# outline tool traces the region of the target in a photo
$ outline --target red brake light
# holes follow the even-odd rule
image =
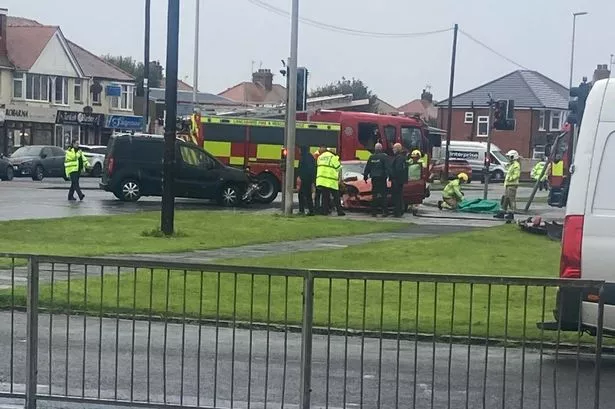
[[[114,159],[113,157],[109,157],[108,162],[108,173],[110,176],[113,172],[114,166]]]
[[[584,220],[584,216],[580,215],[571,215],[566,216],[563,228],[562,247],[560,266],[560,278],[581,278],[581,269],[582,243]]]

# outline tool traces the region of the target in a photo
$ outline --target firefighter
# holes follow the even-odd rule
[[[393,150],[394,156],[391,164],[391,168],[389,178],[391,181],[391,193],[394,211],[394,217],[399,217],[403,216],[404,206],[403,189],[408,179],[408,168],[405,154],[404,154],[402,146],[400,143],[394,143]]]
[[[464,195],[461,189],[461,185],[468,182],[468,175],[462,172],[457,175],[457,178],[449,182],[445,187],[442,193],[443,200],[438,201],[438,208],[441,210],[445,209],[452,210],[456,210],[459,203],[464,199]]]
[[[310,152],[308,146],[301,146],[300,150],[301,154],[299,162],[298,172],[301,183],[299,194],[299,213],[304,214],[306,207],[308,211],[307,216],[314,216],[314,206],[312,198],[312,188],[314,184],[316,176],[316,161]]]
[[[521,174],[521,169],[519,161],[519,153],[515,150],[509,150],[506,155],[510,161],[504,183],[505,193],[502,203],[502,209],[504,213],[509,215],[509,219],[516,211],[516,196]]]
[[[538,186],[540,191],[544,190],[548,190],[548,185],[547,181],[549,170],[549,166],[547,166],[547,169],[541,179],[540,177],[546,164],[547,163],[543,160],[535,164],[531,172],[531,177],[535,182],[539,182]]]
[[[370,156],[365,167],[363,176],[365,183],[371,176],[372,190],[372,216],[377,216],[379,208],[380,210],[381,208],[383,217],[387,217],[388,215],[387,197],[386,193],[387,185],[387,177],[390,173],[389,168],[389,157],[383,151],[383,147],[381,143],[376,143],[374,148],[375,153]]]
[[[327,150],[325,146],[320,146],[320,154],[317,161],[316,189],[321,191],[323,206],[323,214],[328,215],[331,197],[333,200],[333,205],[337,211],[338,216],[344,216],[345,213],[341,207],[341,202],[339,190],[342,169],[338,156]]]

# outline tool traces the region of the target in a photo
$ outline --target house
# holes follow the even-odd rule
[[[514,116],[516,123],[513,131],[492,131],[492,142],[504,151],[515,149],[525,158],[538,158],[543,155],[545,145],[558,135],[566,121],[569,97],[569,89],[536,71],[518,70],[499,78],[453,97],[452,104],[451,140],[487,141],[490,120],[488,107],[489,93],[495,100],[506,99],[513,99],[515,104]],[[447,129],[448,121],[448,99],[438,103],[438,128]]]
[[[428,122],[433,122],[437,121],[438,115],[438,108],[434,104],[432,93],[427,89],[423,89],[420,98],[407,103],[397,108],[398,112],[411,116],[418,115],[424,120]]]
[[[252,74],[252,82],[242,82],[218,94],[220,96],[242,104],[246,106],[261,107],[272,107],[286,104],[286,89],[283,85],[273,83],[273,73],[268,69],[260,69]]]
[[[117,124],[128,127],[126,118],[133,118],[132,99],[134,84],[133,77],[110,65],[65,38],[59,27],[41,24],[33,20],[8,16],[8,10],[0,8],[0,109],[4,115],[0,139],[0,152],[7,154],[19,146],[35,144],[49,144],[64,147],[73,139],[78,139],[85,143],[100,144],[105,142],[104,135],[110,135]]]

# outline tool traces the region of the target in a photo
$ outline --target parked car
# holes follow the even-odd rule
[[[164,140],[160,135],[128,134],[120,134],[110,139],[107,149],[100,188],[114,194],[119,200],[133,202],[144,196],[162,196],[162,188]],[[234,206],[250,201],[252,195],[257,192],[256,185],[246,171],[224,165],[210,154],[197,146],[177,139],[176,143],[175,196],[187,198],[212,199],[225,206]]]
[[[2,154],[0,154],[0,180],[5,181],[9,181],[13,179],[14,175],[14,173],[13,168],[8,159]]]
[[[366,161],[342,161],[342,180],[344,184],[344,190],[341,195],[342,199],[342,206],[346,209],[367,209],[371,208],[372,196],[372,189],[371,178],[364,182],[363,175]],[[411,204],[421,204],[424,196],[429,198],[429,188],[423,179],[418,180],[410,181],[404,185],[403,196],[406,210]],[[391,195],[388,193],[387,198],[388,205],[392,207]],[[387,181],[387,188],[390,189],[391,183]]]
[[[449,180],[455,178],[458,174],[462,172],[468,175],[468,183],[470,183],[472,179],[472,168],[470,164],[467,160],[449,159]],[[435,180],[442,180],[444,176],[445,161],[443,159],[439,159],[434,162],[431,167],[430,172],[430,181],[433,182]]]
[[[84,155],[88,159],[89,167],[87,173],[89,176],[96,177],[101,177],[102,173],[103,166],[107,148],[106,146],[100,146],[94,145],[90,146],[86,145],[81,145],[80,147]]]
[[[19,148],[9,157],[9,161],[13,168],[15,177],[31,177],[33,180],[40,181],[47,177],[62,177],[66,180],[64,167],[65,151],[57,146],[49,146],[33,145],[31,146],[24,146]]]

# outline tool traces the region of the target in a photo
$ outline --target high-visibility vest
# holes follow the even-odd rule
[[[65,155],[65,159],[64,164],[66,177],[69,177],[71,173],[78,172],[79,170],[79,158],[81,158],[84,169],[87,165],[87,159],[83,155],[82,150],[76,150],[72,147],[67,150]]]
[[[458,200],[462,200],[463,199],[463,195],[461,193],[460,184],[460,180],[458,179],[454,179],[447,184],[443,190],[442,195],[444,200],[445,199],[454,198]]]
[[[521,171],[520,163],[517,161],[512,161],[508,168],[506,177],[504,182],[504,186],[518,186],[520,181]]]
[[[336,190],[339,190],[339,173],[341,170],[341,165],[338,157],[330,152],[324,152],[317,158],[317,168],[316,187],[324,187]]]
[[[561,160],[557,162],[553,162],[551,168],[551,175],[555,177],[563,177],[564,175],[564,164],[563,160]]]

